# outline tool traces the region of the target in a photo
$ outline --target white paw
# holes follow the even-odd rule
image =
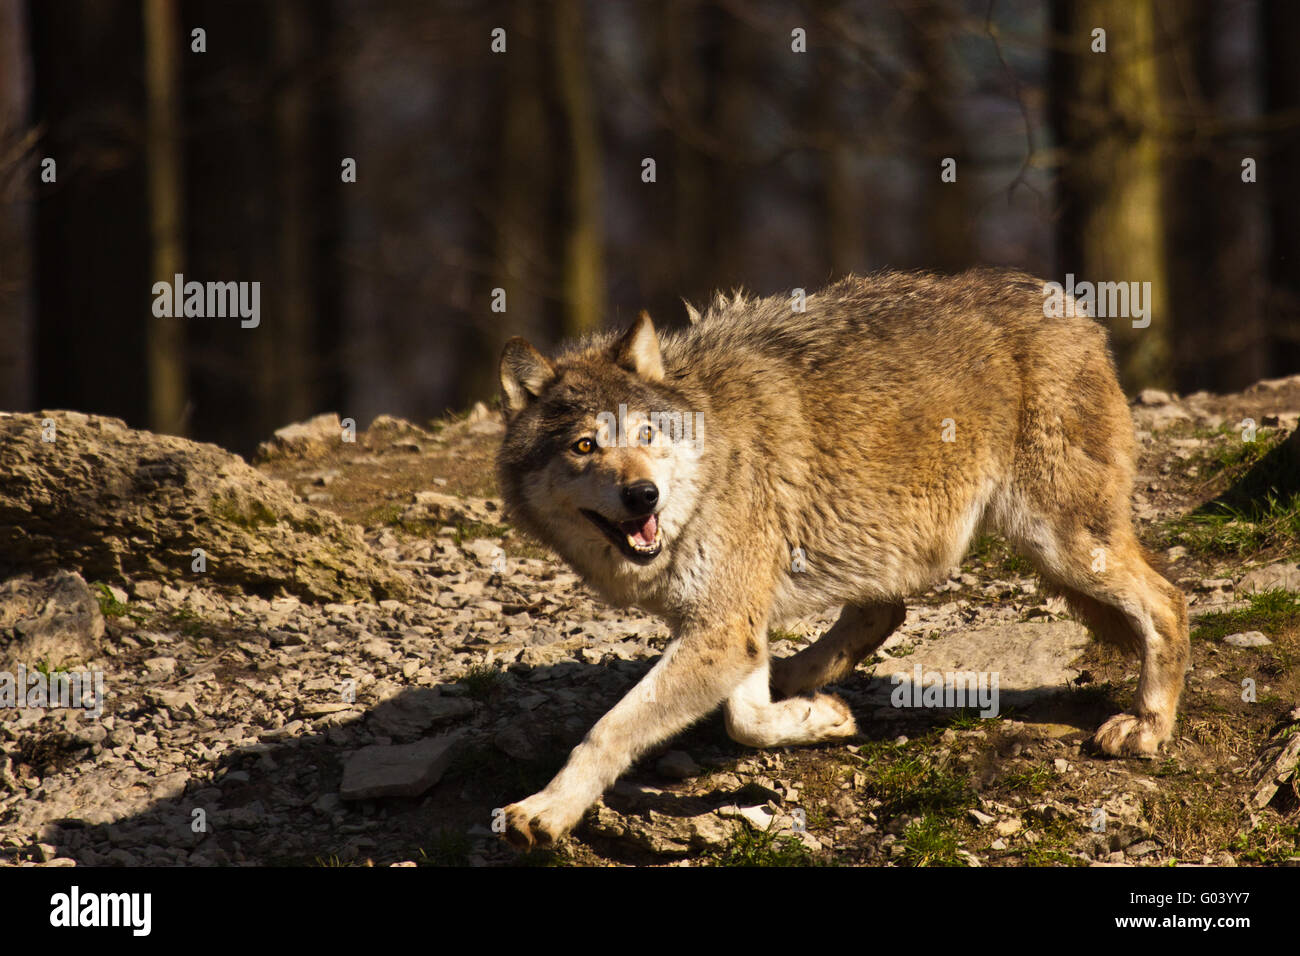
[[[809,729],[815,736],[815,740],[828,740],[854,736],[857,732],[856,723],[851,711],[847,704],[836,696],[823,694],[815,697],[812,702],[813,706],[809,716]]]
[[[1162,722],[1155,716],[1142,717],[1121,713],[1109,719],[1098,729],[1093,738],[1093,743],[1102,753],[1113,756],[1155,757],[1159,747],[1171,734],[1160,726]]]
[[[502,836],[515,847],[527,849],[537,846],[546,846],[557,842],[579,822],[586,807],[577,805],[572,801],[556,799],[542,791],[505,808],[506,829]]]

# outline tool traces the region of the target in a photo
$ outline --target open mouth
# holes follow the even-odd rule
[[[657,515],[653,514],[621,522],[612,522],[596,512],[580,508],[582,513],[614,543],[626,557],[637,563],[648,563],[658,556],[662,547],[662,537]]]

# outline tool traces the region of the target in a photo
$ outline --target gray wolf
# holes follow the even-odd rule
[[[497,463],[503,498],[515,525],[553,547],[605,600],[660,615],[671,627],[673,642],[643,680],[594,725],[547,788],[505,808],[508,839],[521,846],[557,840],[641,754],[723,705],[729,735],[746,746],[771,747],[841,740],[857,733],[854,718],[842,700],[816,691],[845,677],[904,620],[904,597],[944,577],[982,529],[999,533],[1028,558],[1097,636],[1139,656],[1142,670],[1132,712],[1114,715],[1095,732],[1094,746],[1105,755],[1151,755],[1171,736],[1189,652],[1186,598],[1150,566],[1129,519],[1136,439],[1102,326],[1085,315],[1046,316],[1042,281],[1020,273],[980,270],[953,277],[892,273],[838,281],[795,310],[789,297],[721,299],[683,332],[659,334],[645,312],[626,333],[593,336],[551,360],[518,337],[504,347],[499,370],[507,428]],[[791,657],[772,661],[766,639],[769,626],[838,605],[844,610],[829,632]],[[670,426],[678,417],[696,424],[688,442]]]

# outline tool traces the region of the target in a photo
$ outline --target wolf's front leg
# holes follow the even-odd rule
[[[578,823],[586,809],[644,752],[711,712],[730,696],[754,666],[754,658],[763,652],[761,635],[754,625],[766,615],[736,615],[726,626],[689,632],[671,644],[661,659],[642,680],[599,721],[573,751],[564,767],[543,790],[506,808],[506,837],[513,845],[524,847],[556,841]]]

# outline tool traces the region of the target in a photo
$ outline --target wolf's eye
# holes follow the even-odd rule
[[[576,441],[571,447],[574,452],[580,455],[585,455],[590,454],[594,450],[595,444],[592,439],[587,436]]]
[[[645,445],[650,444],[653,437],[653,429],[651,425],[647,424],[642,424],[638,431],[638,440],[640,444]]]

